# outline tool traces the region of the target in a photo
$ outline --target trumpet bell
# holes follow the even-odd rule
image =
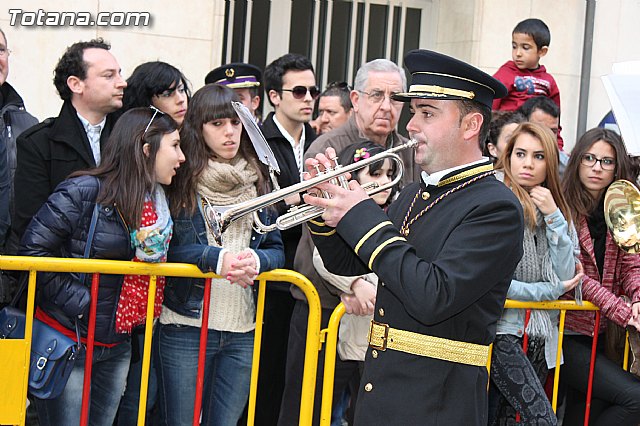
[[[607,225],[613,236],[614,240],[619,247],[626,252],[635,254],[640,252],[640,191],[630,182],[626,180],[619,180],[612,183],[605,194],[604,205],[604,214]]]

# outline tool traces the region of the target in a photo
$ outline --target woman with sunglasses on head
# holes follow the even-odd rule
[[[191,95],[187,79],[177,68],[167,63],[159,61],[153,61],[138,65],[127,80],[127,86],[124,91],[123,106],[119,113],[123,113],[131,108],[152,106],[169,115],[181,126],[183,122]]]
[[[559,156],[555,137],[548,129],[533,123],[524,123],[517,126],[500,155],[496,168],[503,173],[499,175],[520,201],[523,207],[526,226],[523,241],[523,256],[515,271],[506,298],[524,301],[535,301],[556,300],[559,296],[577,286],[583,274],[577,264],[577,239],[575,229],[572,224],[569,209],[561,191],[559,172]],[[558,421],[543,388],[549,368],[555,367],[558,335],[557,324],[557,311],[532,310],[526,330],[529,340],[527,352],[523,351],[522,341],[525,328],[525,311],[521,309],[505,309],[499,321],[492,350],[489,425],[510,423],[515,421],[515,412],[519,412],[523,424],[555,425]]]
[[[222,246],[216,240],[216,224],[210,222],[205,213],[211,206],[226,206],[253,199],[270,191],[268,174],[258,157],[230,102],[239,100],[233,89],[209,83],[194,94],[181,134],[184,148],[189,160],[181,170],[170,190],[171,207],[174,214],[175,230],[169,253],[169,261],[195,264],[204,272],[214,272],[222,277],[212,280],[209,317],[202,319],[204,279],[169,278],[165,292],[165,300],[155,343],[155,356],[159,382],[159,402],[162,425],[192,425],[201,324],[208,328],[201,425],[236,425],[248,399],[251,372],[256,310],[254,279],[260,272],[282,267],[284,261],[283,244],[278,230],[262,235],[254,231],[252,214],[234,221],[222,235]],[[258,213],[264,223],[269,224],[276,218],[269,208]]]
[[[590,424],[605,425],[638,425],[640,421],[640,379],[627,372],[605,356],[605,331],[609,320],[635,334],[640,328],[640,259],[637,254],[628,254],[616,245],[606,225],[604,215],[604,194],[615,179],[626,179],[633,182],[632,166],[625,147],[619,135],[608,129],[595,128],[586,132],[578,141],[573,150],[564,175],[563,190],[569,204],[578,232],[580,247],[580,260],[584,267],[585,275],[582,287],[582,298],[600,307],[601,315],[593,381],[593,394],[591,402]],[[565,424],[582,424],[584,413],[593,333],[595,321],[593,312],[567,311],[563,350],[565,362],[561,370],[561,382],[568,386]],[[629,296],[631,304],[622,299],[621,295]]]
[[[181,128],[188,107],[188,103],[191,96],[187,80],[180,70],[170,64],[159,61],[153,61],[138,65],[128,79],[123,98],[123,108],[115,114],[121,114],[132,108],[152,106],[172,117]],[[142,368],[142,359],[144,343],[144,324],[135,328],[132,332],[132,352],[131,365],[127,382],[126,390],[121,400],[118,412],[118,426],[137,425],[138,407]],[[154,359],[152,358],[150,368],[147,398],[147,416],[151,416],[156,399],[157,391],[157,382]]]
[[[185,159],[180,147],[180,139],[175,120],[151,108],[135,108],[122,115],[112,130],[99,168],[77,172],[60,184],[31,221],[22,239],[19,255],[84,258],[86,249],[90,259],[131,260],[165,262],[173,225],[163,187],[170,184],[177,170]],[[145,321],[148,277],[113,275],[104,274],[100,277],[95,330],[95,347],[93,357],[89,424],[112,426],[127,377],[131,350],[130,328]],[[82,343],[86,343],[90,299],[91,275],[68,273],[39,273],[36,318],[75,340],[77,326]],[[35,399],[40,425],[79,424],[82,395],[85,353],[81,350],[63,393],[55,399],[43,400]],[[162,294],[163,279],[158,278],[158,295]],[[88,240],[94,218],[93,239]],[[160,305],[154,310],[159,316]]]

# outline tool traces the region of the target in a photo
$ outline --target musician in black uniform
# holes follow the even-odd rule
[[[492,101],[507,94],[506,88],[491,76],[465,63],[439,53],[415,49],[406,55],[405,64],[413,76],[409,92],[394,95],[394,99],[410,102],[413,116],[407,126],[410,137],[418,142],[414,159],[423,171],[421,180],[406,187],[385,214],[353,180],[347,190],[325,182],[317,187],[333,194],[331,200],[305,195],[305,202],[326,208],[321,220],[307,223],[327,268],[332,272],[343,275],[357,275],[372,271],[378,275],[380,282],[356,411],[355,425],[485,425],[487,421],[487,368],[488,346],[493,340],[512,274],[522,254],[523,216],[520,204],[507,187],[494,178],[491,161],[481,155],[481,143],[487,135]],[[309,170],[319,163],[326,167],[334,153],[330,149],[305,162]]]

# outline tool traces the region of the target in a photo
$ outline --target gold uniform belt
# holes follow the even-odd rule
[[[463,342],[391,328],[386,324],[371,321],[368,339],[371,348],[383,351],[390,349],[407,353],[453,362],[477,366],[486,366],[489,354],[489,346]]]

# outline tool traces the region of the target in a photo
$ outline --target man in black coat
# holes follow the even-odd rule
[[[268,99],[275,111],[269,114],[262,124],[262,131],[278,163],[280,170],[277,180],[280,187],[284,188],[300,182],[304,153],[317,136],[309,124],[312,117],[314,102],[320,92],[316,84],[313,66],[308,58],[297,54],[286,54],[270,63],[265,69],[263,76],[263,82]],[[289,284],[271,283],[267,288],[264,322],[263,347],[259,378],[260,388],[256,409],[257,423],[264,425],[273,425],[277,422],[280,406],[280,400],[284,386],[284,374],[289,326],[294,300],[289,291]],[[301,225],[281,232],[285,251],[285,269],[292,269],[297,246],[301,235]],[[274,205],[280,214],[285,213],[291,206],[299,204],[301,200],[297,193]]]
[[[409,92],[393,95],[395,100],[410,101],[413,117],[406,126],[411,138],[417,141],[415,160],[423,171],[421,180],[406,187],[385,214],[354,180],[348,190],[325,182],[317,187],[333,194],[331,199],[305,196],[305,202],[326,208],[322,222],[308,223],[310,231],[327,268],[333,273],[352,276],[374,271],[380,279],[363,374],[356,407],[355,424],[458,425],[487,425],[488,348],[494,337],[513,272],[522,255],[523,215],[520,204],[507,187],[495,179],[491,162],[482,156],[481,145],[488,130],[492,100],[506,95],[506,88],[486,73],[453,58],[426,50],[413,50],[405,58],[405,65],[413,75]],[[332,153],[330,147],[325,155],[319,154],[305,163],[311,172],[313,165],[330,166]]]
[[[110,46],[101,39],[72,44],[60,59],[54,72],[54,83],[61,98],[64,102],[58,118],[50,118],[24,132],[17,140],[17,165],[15,177],[15,210],[13,231],[20,238],[33,216],[60,182],[76,171],[93,167],[100,163],[100,152],[108,138],[113,123],[108,114],[122,108],[122,97],[126,82],[122,77],[120,67],[114,56],[109,52]]]

